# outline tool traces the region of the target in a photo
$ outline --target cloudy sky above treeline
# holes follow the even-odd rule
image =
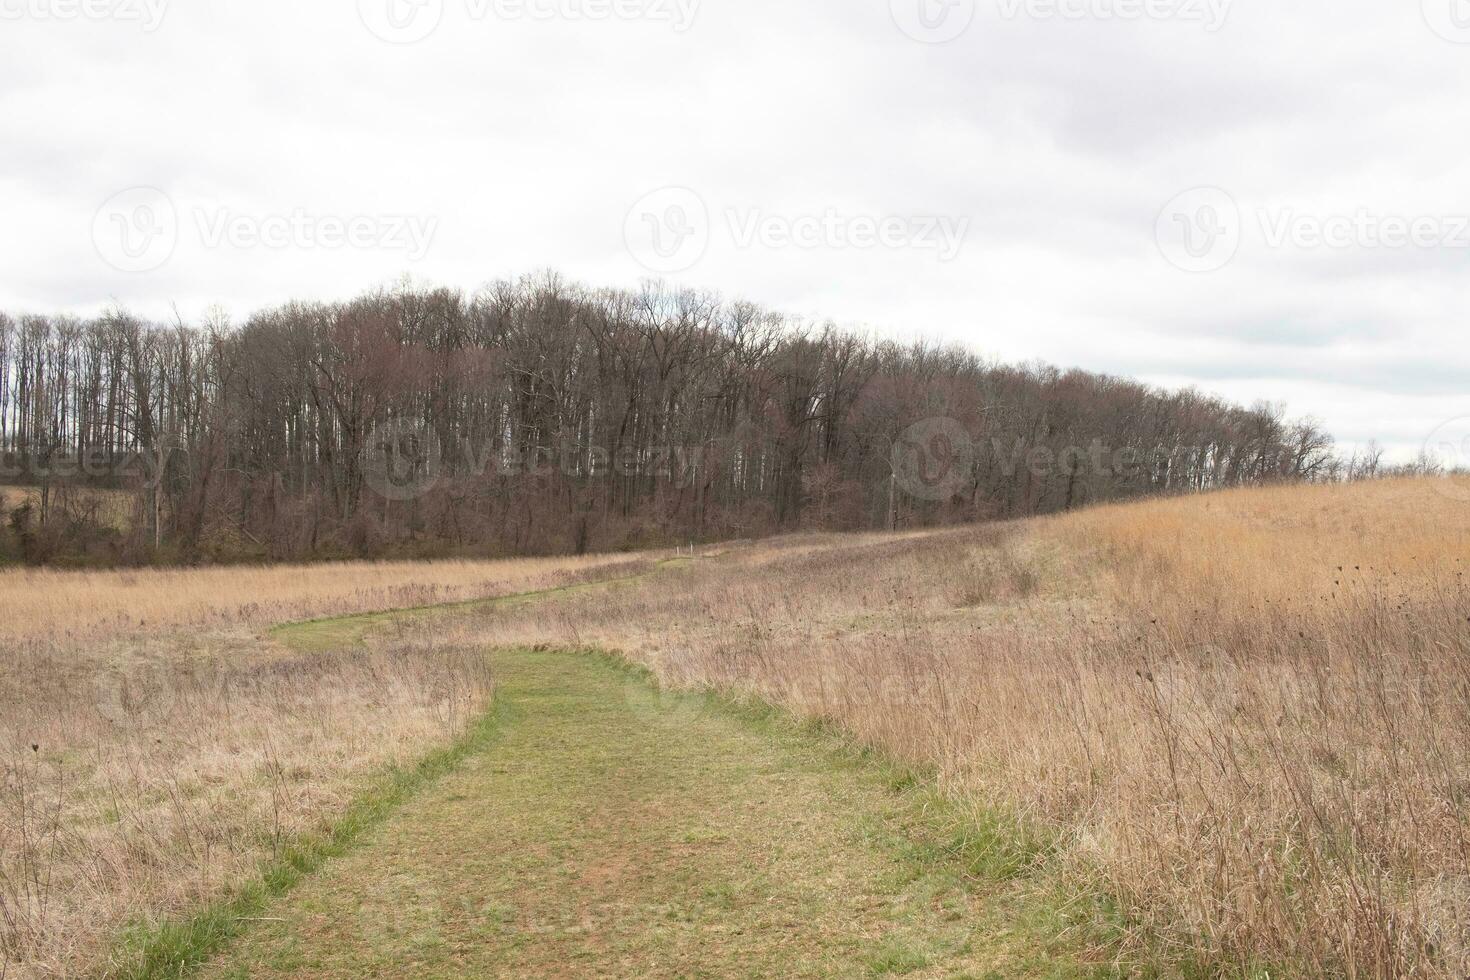
[[[1284,400],[1293,414],[1318,416],[1346,447],[1374,438],[1407,459],[1446,421],[1470,415],[1466,318],[1470,296],[1470,0],[548,0],[188,0],[0,0],[0,309],[90,315],[114,305],[154,318],[198,318],[217,305],[237,320],[287,299],[338,299],[401,279],[466,288],[551,267],[588,285],[629,287],[654,276],[887,336],[954,342],[1002,360],[1041,360],[1211,391],[1242,401]]]

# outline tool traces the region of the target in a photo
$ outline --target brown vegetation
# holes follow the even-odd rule
[[[206,627],[257,627],[301,619],[469,600],[566,584],[576,576],[630,561],[628,555],[596,555],[576,557],[489,561],[359,562],[193,569],[147,569],[95,571],[18,568],[0,569],[0,641],[69,645]]]
[[[514,561],[111,572],[0,570],[0,975],[69,975],[96,965],[121,924],[182,913],[239,881],[298,832],[324,829],[372,772],[415,760],[461,733],[484,709],[492,687],[482,642],[451,626],[362,649],[294,652],[255,632],[264,625],[307,617],[503,595],[627,573],[625,556]]]
[[[1462,977],[1470,967],[1470,583],[1470,484],[1416,480],[1342,486],[1252,490],[1099,509],[1027,524],[966,529],[901,541],[789,541],[703,563],[681,581],[669,579],[605,603],[577,599],[521,611],[495,634],[618,647],[675,683],[755,693],[839,724],[907,759],[936,764],[951,787],[1051,828],[1081,894],[1112,894],[1123,904],[1128,940],[1241,972],[1266,967],[1313,975]]]

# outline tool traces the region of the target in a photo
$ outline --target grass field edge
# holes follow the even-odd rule
[[[1130,923],[1128,914],[1114,896],[1102,891],[1060,885],[1060,859],[1065,833],[1008,808],[947,790],[937,765],[913,763],[861,739],[827,718],[802,718],[790,708],[751,692],[729,693],[710,688],[682,690],[662,684],[654,670],[616,650],[539,645],[535,650],[586,656],[652,688],[666,698],[680,699],[735,718],[768,736],[799,739],[837,765],[864,770],[884,780],[930,834],[925,840],[910,842],[903,857],[916,865],[950,864],[981,888],[1025,881],[1031,897],[1055,914],[1049,923],[1095,956],[1081,973],[1066,975],[1101,980],[1226,980],[1270,980],[1295,975],[1278,965],[1243,964],[1199,959],[1192,954],[1157,947],[1123,948],[1118,941]]]
[[[285,895],[332,859],[340,857],[359,845],[366,834],[389,819],[404,804],[459,767],[467,759],[490,748],[515,711],[499,696],[457,739],[426,754],[414,763],[380,769],[327,829],[295,835],[261,863],[256,875],[188,915],[126,929],[115,946],[101,976],[123,980],[159,980],[189,976],[258,918],[271,902]]]

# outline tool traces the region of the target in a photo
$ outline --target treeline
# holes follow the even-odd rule
[[[291,303],[232,326],[220,318],[160,326],[117,311],[96,319],[0,314],[0,484],[8,484],[0,545],[9,559],[113,561],[283,559],[349,556],[549,553],[748,536],[807,527],[858,529],[1033,515],[1107,500],[1270,481],[1326,479],[1343,475],[1329,437],[1312,423],[1288,421],[1277,406],[1240,407],[1193,391],[1169,392],[1128,380],[1045,365],[999,365],[958,349],[876,340],[699,292],[650,284],[638,291],[591,290],[549,275],[491,286],[470,297],[456,290],[399,288],[340,303]],[[954,419],[961,428],[925,427],[931,419]]]

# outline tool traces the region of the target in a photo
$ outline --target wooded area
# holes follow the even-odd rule
[[[113,562],[575,552],[756,535],[799,528],[874,528],[1023,516],[1116,499],[1270,481],[1340,478],[1347,468],[1317,424],[1288,421],[1278,406],[1241,407],[1192,391],[1168,392],[1130,380],[1040,365],[1004,366],[958,349],[875,340],[825,324],[796,321],[751,304],[651,283],[636,291],[592,290],[548,275],[493,285],[471,296],[454,290],[402,287],[339,303],[293,303],[255,315],[238,327],[218,317],[197,323],[151,324],[119,311],[88,321],[62,316],[0,316],[0,483],[37,488],[9,498],[0,550],[10,559]],[[938,500],[918,499],[895,476],[896,444],[916,421],[956,419],[974,443],[956,490]],[[423,432],[436,451],[421,493],[375,494],[371,468],[383,429]]]

